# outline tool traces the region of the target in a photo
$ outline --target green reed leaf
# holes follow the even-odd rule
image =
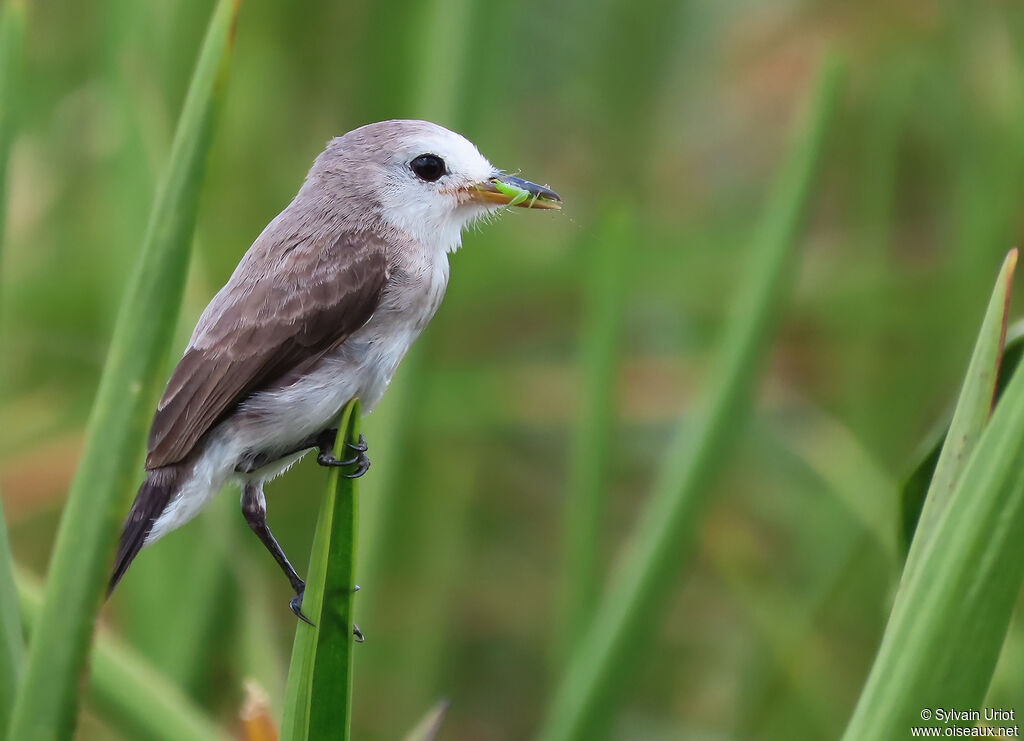
[[[76,713],[78,678],[84,666],[94,621],[103,597],[118,530],[138,476],[146,429],[180,306],[205,164],[225,84],[238,0],[221,0],[214,11],[180,118],[167,171],[158,190],[138,262],[123,301],[87,430],[83,453],[71,485],[52,555],[43,605],[29,650],[11,721],[9,737],[25,741],[53,741],[72,737]]]

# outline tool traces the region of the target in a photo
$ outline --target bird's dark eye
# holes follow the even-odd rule
[[[424,154],[417,157],[411,161],[410,167],[415,174],[423,180],[430,182],[436,181],[446,173],[446,167],[443,159],[433,154]]]

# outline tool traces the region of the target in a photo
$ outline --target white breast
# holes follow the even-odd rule
[[[448,279],[448,260],[444,251],[424,251],[405,256],[401,263],[392,265],[388,283],[378,307],[368,322],[353,334],[334,352],[326,356],[307,374],[287,387],[257,393],[242,405],[237,413],[223,424],[233,424],[236,440],[244,450],[287,451],[299,441],[328,427],[349,400],[359,398],[363,414],[369,413],[381,398],[402,358],[436,311],[444,294]]]
[[[194,517],[227,481],[268,480],[280,475],[307,451],[289,455],[298,442],[329,427],[349,400],[359,397],[364,415],[372,410],[385,391],[400,360],[436,311],[448,283],[447,255],[442,251],[433,254],[416,255],[395,270],[378,308],[369,321],[332,354],[323,358],[309,373],[287,387],[257,393],[207,435],[187,481],[157,521],[146,540],[147,545]],[[246,453],[265,452],[273,462],[253,474],[236,474],[235,467]]]

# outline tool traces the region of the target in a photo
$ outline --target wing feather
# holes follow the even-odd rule
[[[296,238],[270,255],[268,250],[250,250],[226,286],[205,311],[190,344],[171,377],[155,413],[149,437],[146,467],[152,469],[178,462],[188,456],[201,437],[256,391],[274,384],[300,365],[312,361],[339,344],[371,318],[387,280],[386,246],[382,239],[364,231],[324,239]]]

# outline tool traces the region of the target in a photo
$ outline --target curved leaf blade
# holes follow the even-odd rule
[[[88,704],[95,709],[106,722],[130,738],[151,741],[227,741],[228,737],[173,684],[134,650],[124,645],[101,627],[97,632],[90,662],[90,670],[85,689]],[[42,588],[21,572],[17,578],[17,592],[21,612],[30,631],[37,620],[42,604]]]
[[[920,546],[915,542],[911,555],[918,563],[904,575],[875,661],[843,738],[905,738],[910,727],[921,724],[920,713],[923,708],[945,707],[978,708],[987,690],[1024,575],[1024,540],[1019,536],[1024,526],[1024,374],[1018,368],[996,408],[931,534]]]
[[[285,708],[281,728],[281,741],[303,741],[326,738],[347,741],[350,737],[352,694],[353,650],[353,600],[355,592],[354,574],[356,555],[357,501],[355,480],[341,476],[340,468],[332,468],[328,476],[327,492],[322,503],[313,542],[303,602],[303,611],[315,625],[298,622],[285,696]],[[345,442],[356,442],[359,406],[357,401],[347,405],[340,418],[334,454],[340,459],[346,457]]]
[[[904,555],[909,549],[925,498],[935,472],[936,467],[950,424],[948,419],[943,426],[937,428],[922,447],[923,455],[906,480],[901,491],[902,534]],[[1024,321],[1019,320],[1006,330],[1006,335],[995,386],[995,401],[994,406],[998,404],[1009,381],[1015,372],[1024,354]]]
[[[85,447],[73,480],[56,539],[42,609],[29,650],[10,725],[9,737],[25,741],[51,741],[72,736],[77,703],[77,679],[84,665],[93,626],[102,598],[118,529],[137,478],[146,429],[182,297],[205,162],[226,77],[238,0],[220,0],[211,20],[184,105],[171,152],[169,168],[158,190],[140,256],[118,317],[100,385],[87,428]]]
[[[403,741],[433,741],[439,731],[450,704],[448,700],[441,700],[433,706],[419,722],[403,739]]]
[[[904,533],[914,533],[905,573],[916,567],[913,553],[923,548],[948,504],[954,488],[989,418],[995,399],[997,382],[1006,334],[1009,294],[1017,258],[1017,250],[1013,249],[1006,255],[987,308],[949,427],[934,465],[934,472],[928,480],[927,469],[934,452],[927,456],[905,485],[903,492]],[[915,513],[914,502],[920,498],[923,483],[927,488],[915,529],[912,521]]]
[[[842,69],[837,61],[829,59],[823,67],[812,100],[808,128],[788,162],[756,233],[745,283],[738,291],[740,300],[720,352],[710,391],[698,408],[696,432],[689,419],[674,439],[656,483],[652,497],[627,547],[614,582],[585,633],[576,644],[539,736],[545,741],[594,738],[602,720],[610,711],[613,699],[625,683],[637,636],[647,633],[654,622],[670,588],[670,576],[679,569],[679,551],[692,534],[708,484],[727,451],[743,415],[759,362],[783,300],[794,246],[812,190],[826,132],[836,105]]]
[[[602,564],[599,558],[608,493],[609,464],[613,451],[613,430],[616,414],[616,391],[622,330],[622,309],[625,301],[627,278],[627,246],[636,226],[628,210],[610,205],[586,243],[588,257],[585,291],[585,316],[579,363],[581,370],[580,409],[575,420],[564,509],[564,548],[561,591],[564,600],[558,647],[567,654],[576,638],[582,634],[600,594]]]
[[[0,15],[0,243],[2,245],[5,229],[7,170],[18,110],[17,86],[20,75],[25,29],[25,20],[26,10],[24,0],[7,0]]]
[[[25,29],[25,6],[23,0],[7,0],[0,14],[0,247],[2,247],[5,231],[7,169],[16,121],[14,117],[19,105],[15,87],[19,76]],[[0,505],[0,739],[4,739],[14,702],[24,651],[22,631],[18,613],[13,566],[2,505]]]
[[[2,503],[0,503],[0,738],[5,738],[6,727],[14,701],[24,652],[24,643],[20,619],[17,608],[17,594],[14,581],[14,570],[3,512]]]

